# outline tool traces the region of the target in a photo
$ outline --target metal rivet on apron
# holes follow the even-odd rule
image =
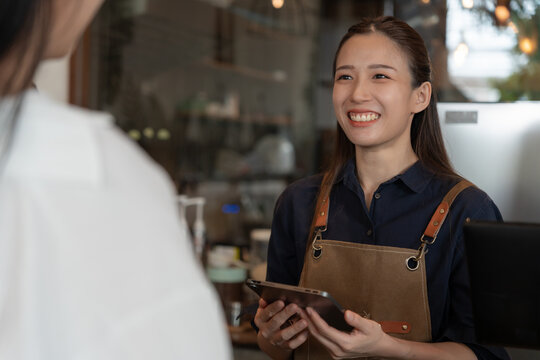
[[[440,225],[439,224],[439,222],[438,221],[434,221],[433,225],[436,226]]]
[[[403,324],[402,327],[403,330],[407,330],[408,328],[409,327],[405,324]]]
[[[374,195],[375,199],[379,199],[381,196],[381,194],[379,193],[377,193]]]
[[[406,265],[408,269],[408,270],[413,271],[417,270],[419,267],[419,262],[416,258],[415,256],[412,256],[406,259]]]
[[[446,211],[444,209],[440,209],[440,213],[442,214]]]
[[[324,216],[325,214],[324,210],[323,212],[320,213],[320,216]]]

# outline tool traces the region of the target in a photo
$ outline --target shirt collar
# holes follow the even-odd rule
[[[103,156],[100,149],[97,128],[101,126],[108,126],[112,123],[110,117],[61,104],[56,103],[39,94],[33,90],[29,90],[24,96],[21,110],[18,115],[18,121],[12,144],[8,154],[5,173],[15,176],[22,176],[29,178],[82,182],[99,186],[103,179]]]
[[[423,191],[430,181],[435,174],[428,169],[427,169],[419,159],[408,169],[403,173],[397,176],[393,179],[400,180],[408,187],[414,192],[419,193]]]
[[[388,180],[384,184],[394,183],[392,182],[400,181],[415,193],[419,193],[423,191],[435,174],[425,167],[420,160],[418,160],[404,172]],[[357,176],[355,159],[354,158],[347,161],[336,180],[336,184],[342,181],[346,184],[351,185],[355,187],[359,186]]]

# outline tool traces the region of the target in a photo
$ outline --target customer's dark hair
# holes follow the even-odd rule
[[[37,67],[43,56],[47,43],[47,38],[49,33],[51,6],[51,0],[2,0],[0,3],[0,63],[4,62],[8,56],[14,57],[16,64],[25,64],[25,66],[14,66],[10,77],[4,80],[0,87],[0,96],[4,96],[14,91],[13,87],[16,85],[27,87],[31,82]]]
[[[9,109],[3,109],[4,116],[0,119],[0,159],[5,159],[5,154],[11,140],[22,101],[21,91],[30,86],[36,70],[44,54],[47,44],[50,23],[51,5],[51,0],[1,0],[0,5],[0,64],[3,68],[4,73],[0,83],[0,106],[9,106]],[[7,96],[13,97],[15,101],[6,102],[2,101]],[[12,71],[6,75],[7,70]]]
[[[430,59],[424,41],[416,31],[406,23],[393,17],[385,16],[371,19],[364,19],[355,25],[351,26],[340,42],[335,55],[333,65],[333,72],[335,76],[337,58],[342,47],[351,37],[364,34],[377,33],[385,35],[399,47],[407,57],[412,80],[412,87],[416,88],[425,82],[432,82],[432,71]],[[411,143],[414,151],[422,163],[436,174],[443,176],[458,177],[451,164],[445,149],[437,112],[435,92],[433,91],[428,105],[426,109],[414,115],[411,128]],[[335,151],[324,173],[316,208],[320,208],[322,199],[330,194],[332,186],[341,170],[347,161],[355,156],[355,145],[346,136],[339,124],[337,130]],[[309,240],[313,239],[314,227],[314,222],[311,227]]]

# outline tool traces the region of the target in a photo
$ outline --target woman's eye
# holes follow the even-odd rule
[[[383,74],[377,74],[373,76],[375,77],[373,78],[378,79],[388,79],[389,77]]]
[[[339,75],[336,80],[350,80],[353,78],[349,75]]]

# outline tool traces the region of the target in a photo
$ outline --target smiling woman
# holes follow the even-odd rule
[[[483,347],[475,343],[471,304],[468,295],[469,286],[463,251],[462,226],[466,218],[501,220],[499,210],[487,195],[454,172],[444,149],[431,82],[431,65],[422,39],[408,24],[391,17],[380,17],[363,21],[351,27],[340,43],[334,61],[333,104],[338,126],[335,154],[328,169],[321,175],[301,180],[289,186],[277,201],[268,254],[267,280],[327,291],[346,308],[345,319],[355,330],[347,334],[328,326],[312,308],[301,309],[293,303],[287,306],[281,301],[268,304],[261,300],[254,322],[260,328],[258,339],[260,347],[275,358],[287,358],[294,349],[294,359],[375,357],[406,359],[508,359],[504,349]],[[288,327],[285,323],[295,312],[301,319]]]
[[[376,150],[386,152],[390,158],[405,164],[411,164],[418,160],[410,142],[410,130],[414,114],[424,110],[428,106],[431,94],[431,83],[426,81],[414,89],[407,58],[399,47],[387,36],[377,33],[354,36],[342,46],[336,61],[336,70],[333,94],[333,101],[337,119],[346,136],[355,146],[357,159]],[[400,154],[401,159],[397,159],[393,154]]]

